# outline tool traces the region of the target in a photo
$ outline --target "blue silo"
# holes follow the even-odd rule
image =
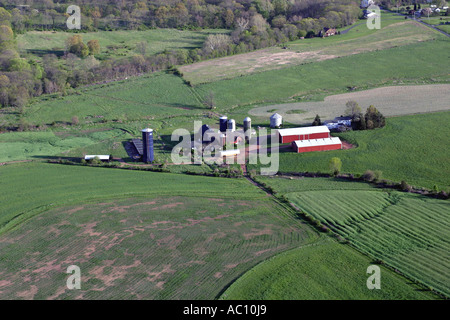
[[[222,116],[219,120],[220,127],[220,131],[222,132],[226,132],[227,130],[227,124],[228,120],[227,116]]]
[[[153,162],[154,160],[153,138],[153,130],[148,128],[142,130],[143,153],[143,162]]]

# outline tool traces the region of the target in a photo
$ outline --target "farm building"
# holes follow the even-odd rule
[[[293,141],[292,144],[293,149],[298,153],[318,151],[338,150],[342,148],[342,143],[338,137],[330,137],[332,138],[319,139],[305,140]]]
[[[110,161],[112,157],[110,156],[112,155],[85,155],[84,160],[88,161],[91,160],[97,159],[101,161]]]
[[[142,130],[142,139],[132,139],[132,147],[127,151],[131,157],[135,160],[139,160],[140,159],[144,162],[154,162],[153,137],[153,130],[148,128]]]
[[[314,126],[310,127],[304,127],[296,128],[282,129],[278,130],[280,142],[282,144],[300,140],[321,139],[330,137],[330,131],[327,126]]]
[[[324,29],[320,31],[319,36],[322,37],[327,37],[332,36],[337,34],[337,30],[333,28],[324,28]]]
[[[282,124],[282,116],[280,114],[276,113],[270,117],[270,127],[273,128],[279,128]]]

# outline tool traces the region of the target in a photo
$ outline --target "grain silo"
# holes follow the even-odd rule
[[[244,120],[243,124],[244,128],[244,132],[246,140],[249,141],[251,137],[251,119],[250,117],[246,117]]]
[[[227,128],[227,123],[228,119],[227,116],[223,116],[219,119],[220,127],[220,131],[222,132],[226,132]]]
[[[231,131],[232,132],[236,131],[236,123],[234,119],[230,119],[229,121],[228,119],[227,125],[227,129]]]
[[[153,130],[148,128],[142,130],[143,153],[143,162],[153,162],[154,160],[153,139]]]
[[[273,128],[279,128],[282,124],[282,116],[277,113],[274,113],[270,118],[270,127]]]

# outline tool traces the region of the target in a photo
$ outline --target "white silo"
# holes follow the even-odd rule
[[[234,119],[230,119],[229,121],[228,119],[227,125],[227,129],[231,131],[232,132],[236,131],[236,123]]]
[[[274,113],[270,118],[270,127],[273,128],[279,128],[282,124],[282,116],[277,113]]]

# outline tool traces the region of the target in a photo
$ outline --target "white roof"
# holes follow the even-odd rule
[[[274,119],[279,119],[283,117],[279,114],[277,113],[274,114],[270,117]]]
[[[240,150],[238,149],[231,149],[233,150],[229,150],[221,151],[220,154],[221,157],[228,156],[232,156],[240,154]]]
[[[153,129],[147,128],[145,129],[143,129],[142,132],[149,132],[149,133],[153,132]]]
[[[97,158],[100,160],[108,160],[110,159],[110,155],[86,155],[85,158],[85,160],[91,160]]]
[[[297,148],[310,147],[319,146],[330,145],[341,144],[340,138],[336,137],[331,137],[333,138],[318,139],[306,140],[302,140],[296,141],[294,142]]]
[[[279,129],[278,131],[281,136],[301,135],[319,133],[330,132],[327,126],[313,126],[309,127],[292,128],[286,129]]]

